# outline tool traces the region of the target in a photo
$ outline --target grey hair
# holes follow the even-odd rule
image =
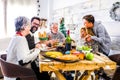
[[[15,25],[16,31],[19,31],[25,28],[23,27],[26,26],[30,23],[30,21],[27,17],[23,16],[20,16],[16,18],[15,21]]]
[[[59,24],[57,22],[53,22],[50,24],[50,28],[52,28],[54,24],[58,24],[57,25]]]

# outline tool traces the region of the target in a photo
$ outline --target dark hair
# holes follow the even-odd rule
[[[30,22],[30,20],[26,17],[24,16],[20,16],[16,18],[15,21],[15,25],[16,31],[19,31],[23,29],[25,25],[26,27]]]
[[[31,22],[35,19],[38,19],[36,20],[40,21],[40,18],[38,17],[32,17]]]
[[[86,15],[82,18],[84,19],[88,21],[88,22],[92,22],[94,25],[95,20],[93,15]]]

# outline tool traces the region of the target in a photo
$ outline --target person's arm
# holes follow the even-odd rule
[[[20,65],[23,65],[28,63],[36,59],[40,51],[40,50],[35,48],[33,52],[30,52],[29,47],[28,49],[28,45],[26,39],[22,38],[23,39],[19,39],[19,42],[16,46],[16,51],[18,60]]]
[[[29,33],[26,37],[28,43],[29,49],[34,49],[35,47],[35,43],[34,36],[33,36],[30,34]]]
[[[97,36],[91,36],[91,40],[92,39],[102,44],[103,42],[104,44],[105,36],[105,29],[103,25],[99,25],[97,29],[97,34],[94,34]]]

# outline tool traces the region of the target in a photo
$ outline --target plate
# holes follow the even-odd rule
[[[45,52],[40,55],[44,56],[46,58],[50,59],[61,62],[68,63],[72,63],[80,61],[78,60],[63,60],[58,58],[54,58],[46,55]]]
[[[55,51],[57,49],[55,48],[48,47],[44,48],[39,49],[44,52],[49,51]]]
[[[41,61],[45,62],[50,62],[52,60],[48,59],[45,59]]]

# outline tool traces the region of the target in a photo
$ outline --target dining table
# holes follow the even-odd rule
[[[115,62],[111,60],[106,56],[101,53],[94,54],[94,59],[92,60],[85,60],[87,59],[77,61],[75,62],[66,62],[58,61],[53,59],[47,60],[49,61],[45,60],[47,58],[45,57],[41,54],[45,52],[40,52],[39,57],[39,64],[40,70],[39,68],[40,72],[46,71],[49,72],[54,72],[56,76],[58,79],[59,80],[65,80],[67,79],[63,76],[62,72],[67,71],[75,71],[74,80],[84,80],[88,80],[88,79],[91,75],[91,73],[95,73],[94,72],[101,69],[106,70],[115,70],[116,68],[116,64]],[[80,79],[78,79],[77,72],[79,72],[80,71],[84,71],[84,73],[88,72],[86,73],[88,74],[82,74],[81,77],[78,78]],[[98,75],[95,75],[95,79],[92,80],[98,80]]]

